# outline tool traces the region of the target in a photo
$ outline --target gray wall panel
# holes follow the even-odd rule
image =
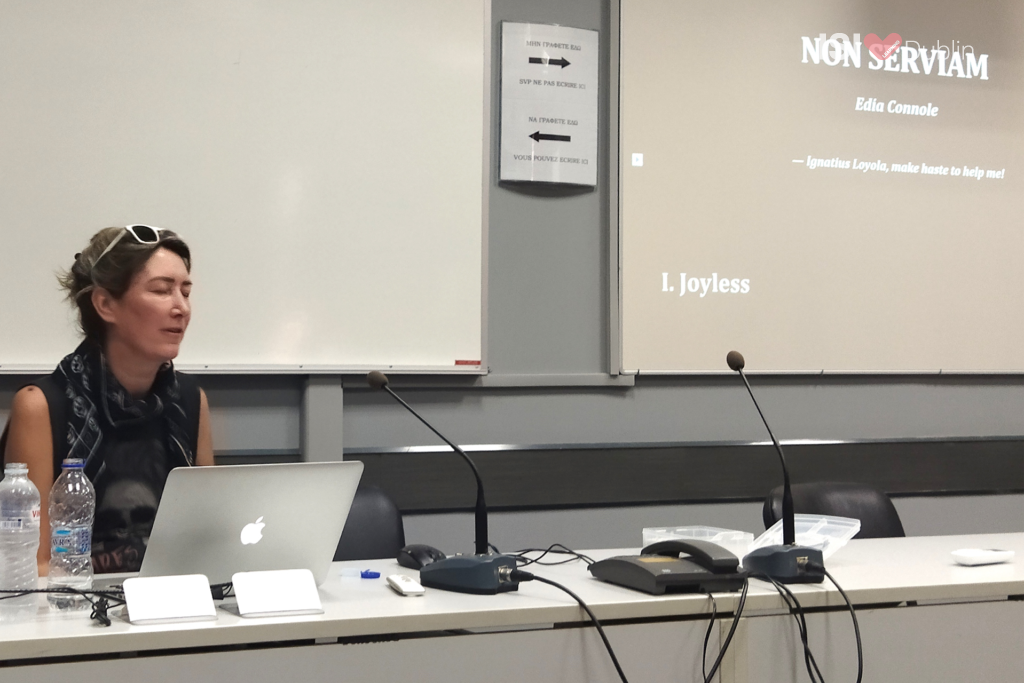
[[[502,390],[403,390],[396,381],[396,390],[448,437],[462,444],[608,443],[686,441],[764,441],[765,430],[738,377],[698,378],[640,378],[634,388],[546,388]],[[1016,436],[1024,432],[1024,384],[1018,378],[980,379],[958,378],[774,378],[754,376],[750,381],[779,439],[871,439],[968,436]],[[385,395],[347,389],[345,425],[346,448],[395,447],[436,443],[428,432]]]
[[[596,189],[535,188],[524,184],[494,184],[490,192],[489,237],[489,364],[492,372],[504,374],[529,373],[586,373],[607,371],[607,330],[608,168],[608,146],[600,144],[598,182]],[[609,44],[607,3],[593,0],[576,0],[554,3],[537,0],[492,0],[493,35],[500,36],[500,21],[557,24],[600,31],[600,131],[606,130],[611,99],[607,93]],[[498,179],[500,96],[500,40],[494,40],[492,56],[492,179]]]

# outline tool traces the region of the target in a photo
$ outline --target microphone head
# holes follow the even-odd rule
[[[376,389],[382,389],[388,386],[389,381],[386,375],[379,371],[372,371],[367,374],[367,381],[370,387]]]
[[[745,364],[744,358],[740,352],[733,350],[728,353],[726,358],[728,366],[731,370],[738,372],[744,368]]]

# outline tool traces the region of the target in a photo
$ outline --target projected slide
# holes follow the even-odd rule
[[[756,1],[622,0],[621,90],[622,270],[622,368],[643,373],[726,371],[725,356],[731,348],[744,352],[750,372],[997,372],[1024,371],[1024,4],[1013,0],[980,3]]]

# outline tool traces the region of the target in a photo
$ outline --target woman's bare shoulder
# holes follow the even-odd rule
[[[49,416],[49,407],[45,394],[40,388],[34,385],[28,385],[17,391],[13,399],[11,407],[12,419],[16,416],[27,418]]]
[[[21,389],[15,394],[11,407],[7,447],[3,455],[6,461],[16,460],[30,464],[30,478],[34,469],[44,465],[52,467],[52,442],[50,418],[48,404],[44,392],[37,387],[29,385]]]

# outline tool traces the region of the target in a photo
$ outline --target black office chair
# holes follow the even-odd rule
[[[795,513],[828,515],[859,519],[862,525],[855,538],[876,538],[905,537],[905,533],[897,511],[889,497],[882,491],[863,484],[847,482],[811,482],[791,485]],[[763,519],[766,530],[781,519],[783,486],[779,486],[772,490],[764,502]]]
[[[395,558],[399,550],[406,545],[405,541],[404,526],[401,513],[393,501],[379,487],[372,485],[359,485],[334,557],[334,561]]]

